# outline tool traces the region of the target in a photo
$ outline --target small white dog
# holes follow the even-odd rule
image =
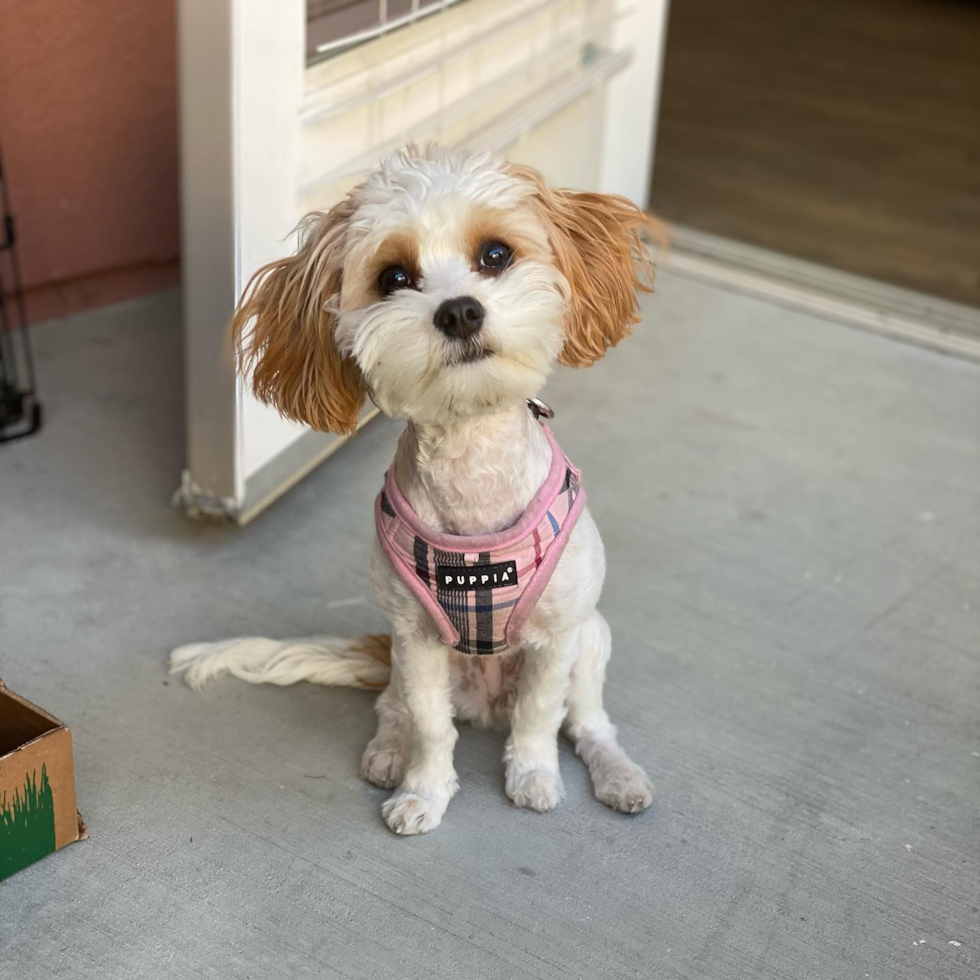
[[[287,416],[322,430],[352,433],[366,396],[389,415],[409,420],[378,501],[371,575],[378,600],[391,619],[393,635],[285,641],[251,638],[181,647],[170,660],[194,687],[227,672],[251,682],[293,683],[299,680],[383,689],[377,701],[378,731],[363,753],[362,776],[380,786],[398,788],[381,809],[386,823],[397,834],[423,833],[438,826],[456,789],[454,716],[483,724],[508,723],[505,790],[516,805],[548,812],[563,798],[557,741],[562,726],[589,769],[597,798],[616,810],[636,814],[652,803],[653,784],[622,750],[601,699],[611,634],[596,606],[606,570],[603,546],[574,469],[538,417],[547,410],[534,399],[556,363],[588,367],[627,334],[638,319],[635,290],[650,281],[651,261],[636,232],[649,222],[638,208],[620,197],[550,189],[536,171],[482,155],[412,147],[393,156],[328,213],[308,215],[299,253],[266,266],[254,276],[232,326],[255,393]]]

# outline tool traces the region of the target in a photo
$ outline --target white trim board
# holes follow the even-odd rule
[[[173,504],[181,509],[190,517],[203,520],[214,519],[245,525],[260,514],[336,451],[351,437],[311,430],[307,430],[283,450],[245,479],[244,495],[240,503],[231,497],[220,498],[195,484],[188,470],[183,470],[182,483],[173,496]],[[368,406],[362,413],[358,423],[358,431],[380,413],[375,406]]]
[[[959,357],[980,361],[980,310],[843,272],[681,226],[672,227],[672,250],[665,264],[671,271],[796,309],[820,314],[837,321]]]
[[[258,470],[246,478],[244,500],[240,508],[228,515],[240,525],[248,523],[298,483],[351,438],[313,430],[308,430]],[[358,431],[380,413],[377,408],[371,406],[363,411],[358,423]]]

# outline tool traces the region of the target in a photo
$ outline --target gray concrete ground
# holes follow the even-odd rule
[[[371,694],[311,687],[255,688],[228,680],[200,698],[163,673],[166,651],[181,642],[244,633],[286,635],[383,629],[368,597],[366,562],[372,533],[371,502],[396,440],[397,424],[380,420],[246,530],[190,524],[168,506],[183,461],[178,297],[171,293],[39,328],[35,334],[49,425],[39,437],[0,449],[0,673],[10,686],[61,716],[75,729],[79,802],[92,836],[0,884],[0,975],[21,980],[99,978],[447,978],[796,980],[974,978],[980,973],[980,368],[665,274],[639,333],[591,372],[562,371],[548,389],[563,447],[582,468],[611,559],[603,607],[616,637],[607,698],[624,743],[659,785],[656,807],[637,819],[614,814],[593,801],[585,772],[566,747],[561,760],[569,797],[552,816],[516,811],[502,794],[501,734],[464,730],[456,754],[463,787],[438,832],[417,840],[392,837],[377,815],[384,793],[357,780],[358,755],[372,731]]]

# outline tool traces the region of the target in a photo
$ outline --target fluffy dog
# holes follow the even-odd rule
[[[299,680],[382,689],[376,705],[379,725],[363,756],[361,775],[381,787],[398,787],[381,808],[385,822],[396,834],[421,834],[438,826],[459,785],[453,763],[456,717],[482,724],[510,725],[504,760],[506,793],[517,806],[549,812],[564,796],[556,743],[562,727],[590,772],[597,799],[617,810],[635,814],[652,804],[653,784],[621,748],[601,700],[611,632],[596,607],[605,575],[604,549],[575,471],[538,417],[543,408],[533,400],[556,364],[587,367],[628,334],[637,318],[636,288],[648,288],[653,267],[638,234],[649,221],[635,205],[620,197],[551,189],[536,171],[483,155],[411,147],[391,157],[329,212],[306,217],[299,251],[256,272],[234,318],[233,331],[255,394],[287,416],[321,430],[352,433],[366,397],[407,424],[376,507],[378,534],[371,559],[371,583],[392,624],[391,636],[280,641],[250,638],[182,647],[170,659],[193,687],[226,672],[249,681],[288,684]]]

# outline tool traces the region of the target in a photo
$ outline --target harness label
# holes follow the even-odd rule
[[[499,588],[518,584],[517,568],[514,560],[495,564],[467,566],[436,565],[436,580],[439,589],[453,591],[473,591]]]

